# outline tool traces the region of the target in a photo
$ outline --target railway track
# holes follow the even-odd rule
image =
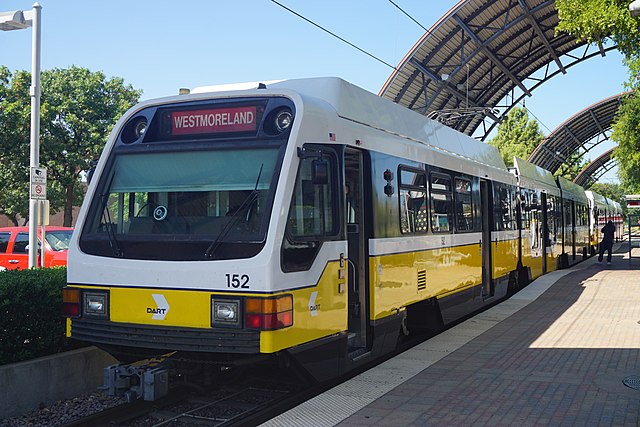
[[[406,338],[399,344],[397,350],[345,375],[320,384],[312,382],[295,373],[293,369],[283,369],[272,366],[253,367],[240,371],[228,373],[215,387],[209,388],[194,387],[187,384],[179,384],[164,398],[151,402],[140,400],[114,407],[105,411],[82,418],[63,427],[96,426],[150,427],[161,426],[253,426],[266,421],[358,374],[413,347],[437,334],[432,331],[423,332]],[[456,324],[474,316],[477,312],[461,318]],[[497,301],[481,311],[501,302]]]
[[[291,375],[287,376],[282,372],[271,371],[267,373],[253,370],[244,373],[243,378],[236,381],[228,380],[224,383],[208,389],[180,384],[173,388],[167,396],[152,402],[140,400],[114,407],[69,423],[64,427],[95,426],[133,426],[140,427],[163,426],[231,426],[250,425],[261,420],[265,420],[308,398],[313,392],[313,386]]]

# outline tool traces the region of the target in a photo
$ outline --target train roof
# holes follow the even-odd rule
[[[290,89],[305,95],[321,99],[330,104],[340,117],[363,124],[440,149],[455,155],[459,155],[502,170],[506,170],[506,166],[499,152],[495,147],[470,137],[442,124],[363,89],[337,77],[285,80],[272,84],[268,88],[283,88]]]
[[[621,213],[622,211],[622,205],[618,202],[607,198],[607,200],[610,206],[612,206],[616,213]]]
[[[588,190],[584,192],[586,193],[588,199],[592,200],[595,204],[595,206],[602,208],[606,208],[607,206],[607,199],[603,196],[597,193],[590,190]]]
[[[569,199],[577,201],[581,201],[587,203],[588,199],[586,195],[583,187],[561,176],[558,176],[557,180],[562,192],[562,198]]]
[[[514,166],[518,177],[538,183],[538,185],[548,190],[553,189],[559,192],[558,185],[552,173],[549,171],[543,168],[518,157],[514,157]]]

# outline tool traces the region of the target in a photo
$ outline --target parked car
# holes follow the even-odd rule
[[[2,266],[8,270],[21,269],[28,269],[28,263],[29,227],[24,226],[22,227],[0,227],[0,271]],[[67,253],[73,229],[69,227],[46,226],[45,230],[44,261],[44,267],[66,266],[67,262]],[[42,238],[39,226],[38,235],[38,244],[39,248],[38,265],[41,265],[40,255],[42,257]]]

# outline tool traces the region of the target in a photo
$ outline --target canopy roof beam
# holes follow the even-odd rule
[[[458,24],[471,39],[476,43],[477,43],[483,53],[515,84],[527,95],[531,97],[531,93],[529,90],[504,64],[493,52],[467,25],[461,18],[456,15],[452,16]]]
[[[525,1],[526,0],[518,0],[519,4],[524,11],[527,19],[540,40],[544,45],[562,73],[566,75],[566,70],[544,33],[537,21],[533,16],[531,11]]]
[[[440,87],[441,89],[446,91],[462,101],[466,101],[466,95],[462,93],[455,88],[450,84],[439,77],[425,67],[416,60],[412,58],[410,62],[423,74],[430,80]],[[477,107],[477,106],[473,101],[469,101],[470,106]],[[426,85],[423,85],[423,90],[426,90]]]

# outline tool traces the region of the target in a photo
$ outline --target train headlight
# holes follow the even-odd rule
[[[228,300],[212,298],[212,318],[211,320],[212,326],[223,326],[240,327],[240,304],[238,300]]]
[[[102,318],[108,318],[108,294],[105,292],[83,292],[83,315],[87,317]]]
[[[276,129],[280,132],[284,132],[285,130],[289,128],[293,120],[293,117],[290,111],[286,110],[282,110],[276,115],[275,120],[275,125]]]
[[[130,120],[124,127],[122,133],[120,137],[123,143],[128,144],[133,143],[142,139],[148,130],[149,122],[146,116],[138,116]]]
[[[287,107],[281,107],[273,110],[269,113],[264,121],[263,129],[265,133],[272,136],[276,136],[285,133],[291,129],[294,119],[294,113]]]
[[[139,120],[134,127],[134,134],[136,137],[136,139],[142,137],[145,133],[147,129],[147,121],[145,120]]]

